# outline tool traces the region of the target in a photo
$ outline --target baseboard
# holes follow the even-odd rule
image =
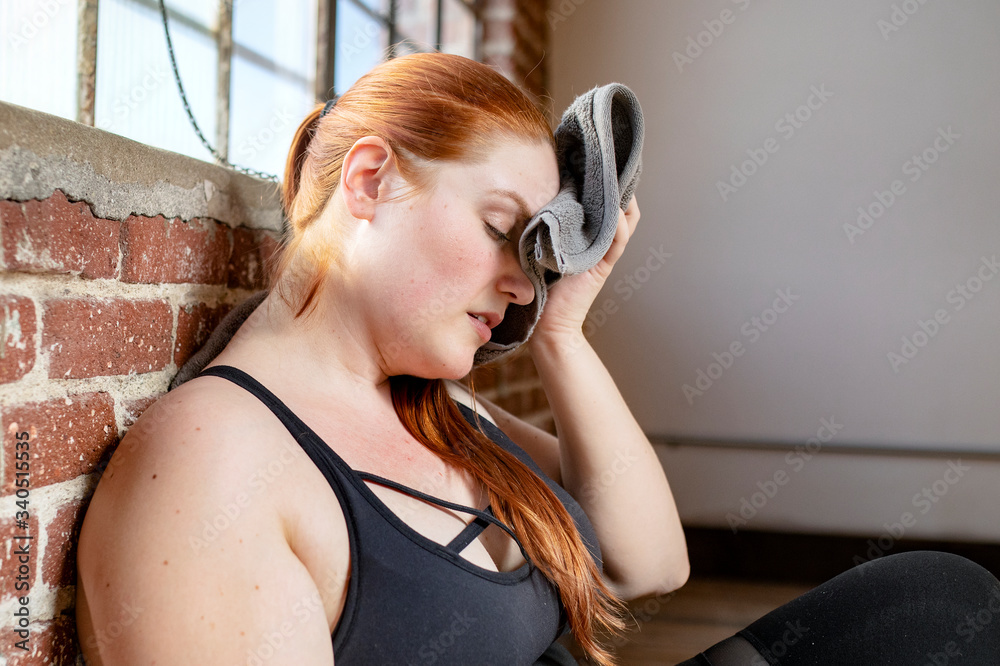
[[[918,550],[935,550],[949,552],[968,558],[1000,577],[1000,544],[906,539],[893,540],[887,536],[857,537],[742,530],[735,534],[731,530],[692,527],[685,530],[693,576],[730,577],[775,582],[818,584],[869,559],[897,553]]]

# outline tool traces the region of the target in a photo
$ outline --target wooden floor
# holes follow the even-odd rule
[[[665,597],[652,597],[629,604],[638,629],[629,633],[617,643],[615,652],[620,666],[674,666],[743,628],[761,616],[807,591],[811,587],[791,584],[774,584],[734,580],[701,578],[691,579],[680,591]],[[581,664],[588,664],[577,646],[570,641],[566,643]]]

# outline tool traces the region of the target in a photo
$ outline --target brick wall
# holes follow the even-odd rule
[[[545,58],[548,48],[551,17],[550,0],[486,0],[483,12],[482,52],[484,61],[503,71],[508,78],[519,85],[533,97],[540,108],[548,114],[552,114],[551,101],[548,95],[548,67]],[[562,0],[571,3],[580,3],[586,0]]]
[[[75,123],[0,102],[0,420],[3,441],[0,462],[0,664],[75,664],[79,651],[74,627],[75,544],[88,500],[117,443],[129,426],[163,393],[178,368],[194,353],[229,308],[264,285],[263,260],[275,248],[282,218],[273,187],[176,154],[154,149]],[[28,652],[20,649],[20,597],[27,597]],[[19,461],[18,443],[28,443]],[[85,161],[65,157],[74,154],[88,156]]]
[[[82,663],[74,625],[75,543],[88,501],[114,449],[130,425],[163,394],[178,368],[194,353],[229,309],[263,286],[263,263],[281,231],[281,216],[275,187],[195,160],[142,145],[93,128],[0,102],[0,428],[3,444],[0,454],[0,665]],[[523,350],[505,364],[475,371],[476,392],[553,433],[555,430],[531,358]],[[488,28],[494,57],[514,81],[540,92],[544,75],[530,72],[529,60],[502,54],[532,32],[522,26],[504,32],[503,21],[518,23],[520,2],[494,2],[496,8]],[[17,442],[27,439],[28,497],[18,498]],[[28,596],[29,652],[17,648],[21,596]],[[500,33],[516,36],[506,47],[495,46]],[[17,512],[25,510],[28,518],[19,524]]]

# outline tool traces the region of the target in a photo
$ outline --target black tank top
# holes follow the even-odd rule
[[[517,538],[489,512],[444,501],[384,478],[353,469],[270,391],[245,372],[229,365],[216,365],[199,373],[227,378],[255,395],[278,417],[329,482],[343,510],[349,535],[351,571],[344,610],[332,635],[335,662],[346,665],[473,664],[577,664],[568,651],[555,640],[567,630],[565,614],[556,589],[529,560],[515,571],[501,572],[481,568],[459,555],[492,522]],[[411,529],[370,490],[366,480],[390,487],[428,502],[474,515],[475,519],[446,547]],[[595,532],[579,504],[560,486],[545,475],[532,459],[490,421],[479,419],[487,436],[517,457],[549,485],[570,514],[600,570],[601,556]],[[474,411],[457,401],[465,418],[475,427]]]

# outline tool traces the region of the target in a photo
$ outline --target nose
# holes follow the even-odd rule
[[[533,284],[524,271],[521,266],[518,247],[517,243],[512,243],[513,251],[504,253],[505,258],[502,273],[498,285],[501,290],[510,294],[512,302],[521,305],[527,305],[534,300],[535,292]]]

